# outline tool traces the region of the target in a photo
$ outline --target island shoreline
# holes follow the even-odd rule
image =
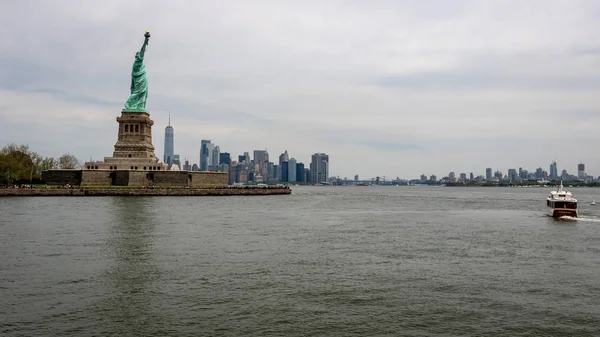
[[[269,187],[265,188],[261,187],[256,188],[234,187],[227,187],[225,188],[0,188],[0,197],[4,197],[53,196],[71,196],[75,197],[110,196],[241,196],[290,195],[292,190],[288,187]]]

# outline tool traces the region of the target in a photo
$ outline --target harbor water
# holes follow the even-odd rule
[[[478,336],[599,336],[600,328],[600,206],[589,205],[592,200],[600,200],[600,188],[569,188],[580,201],[580,220],[554,219],[546,216],[547,188],[361,187],[293,187],[293,195],[238,197],[34,197],[0,198],[0,336]]]

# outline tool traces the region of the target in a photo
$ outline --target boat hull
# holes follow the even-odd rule
[[[578,213],[577,209],[566,209],[562,208],[560,209],[548,208],[548,215],[552,217],[560,217],[564,216],[573,217],[578,217]]]

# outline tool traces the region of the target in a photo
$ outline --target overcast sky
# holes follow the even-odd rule
[[[10,142],[29,144],[33,150],[52,157],[69,151],[83,160],[111,157],[117,134],[116,119],[129,95],[130,73],[135,53],[142,46],[144,29],[152,33],[145,60],[149,78],[148,109],[154,122],[153,138],[157,156],[162,159],[165,126],[170,112],[175,133],[175,152],[197,164],[201,139],[209,139],[237,158],[241,152],[267,148],[272,160],[287,149],[291,157],[308,164],[311,153],[324,152],[330,155],[330,175],[367,178],[377,176],[413,178],[423,173],[445,176],[449,171],[484,174],[486,166],[504,172],[521,166],[533,172],[539,166],[546,170],[554,159],[560,168],[576,174],[577,162],[585,162],[587,173],[600,176],[600,1],[508,1],[413,0],[309,1],[126,1],[114,0],[92,1],[2,1],[0,18],[0,147]]]

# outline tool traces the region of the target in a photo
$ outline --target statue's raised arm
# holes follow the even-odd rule
[[[145,39],[144,42],[139,52],[142,59],[144,58],[145,51],[146,47],[148,44],[150,36],[150,32],[146,30],[144,35]]]
[[[145,106],[148,93],[148,82],[146,70],[144,63],[143,64],[146,49],[150,36],[150,32],[145,30],[144,38],[144,42],[139,52],[137,52],[135,58],[132,69],[132,74],[130,90],[130,95],[125,104],[125,110],[139,112],[146,112]]]

